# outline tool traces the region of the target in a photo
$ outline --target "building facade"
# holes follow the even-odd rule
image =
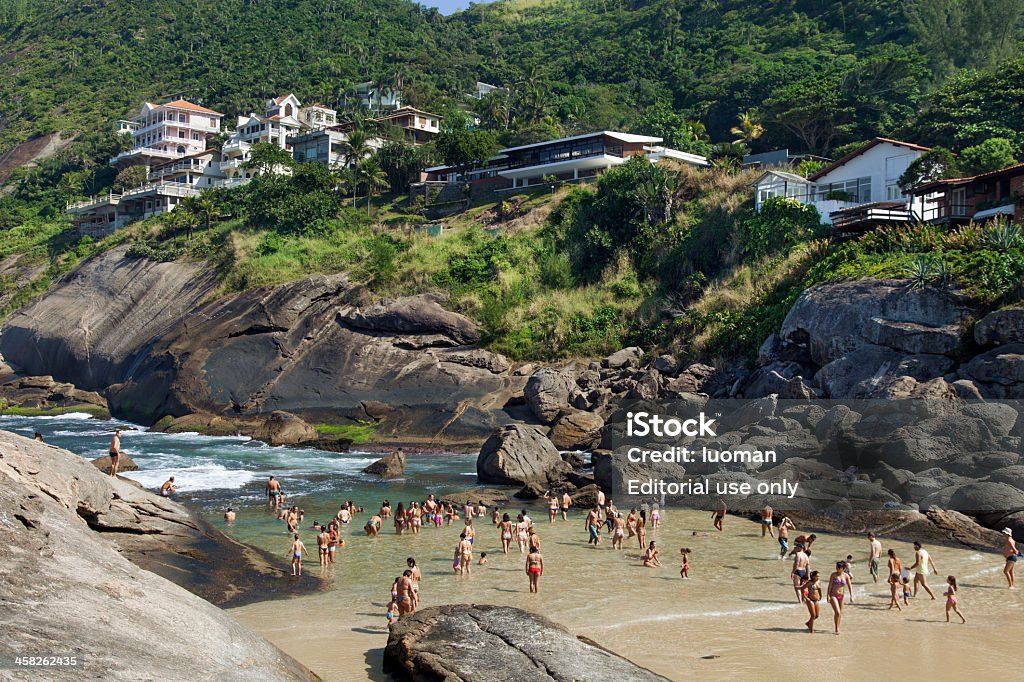
[[[924,220],[934,224],[980,222],[1000,217],[1012,220],[1024,226],[1024,162],[994,171],[969,177],[933,181],[920,186],[913,191],[918,198],[930,200],[932,207],[922,215]]]
[[[144,103],[137,117],[127,121],[118,122],[118,131],[132,135],[132,148],[112,158],[110,163],[120,168],[132,165],[143,165],[150,166],[205,151],[209,137],[220,132],[223,114],[182,99],[162,104]]]

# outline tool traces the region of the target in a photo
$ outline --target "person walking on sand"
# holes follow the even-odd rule
[[[773,525],[773,508],[767,503],[762,510],[761,515],[761,526],[762,538],[766,537],[766,534],[774,538]]]
[[[115,431],[109,446],[109,454],[111,465],[110,463],[109,475],[113,477],[117,476],[119,464],[119,458],[122,453],[120,439],[122,431],[119,429]]]
[[[791,574],[794,589],[799,601],[804,601],[804,594],[800,587],[807,579],[809,575],[810,559],[805,550],[803,545],[798,543],[795,548]]]
[[[294,533],[293,538],[293,542],[290,550],[292,574],[294,576],[301,576],[301,562],[302,556],[306,549],[304,545],[301,541],[298,533]]]
[[[882,545],[873,532],[868,532],[869,546],[869,559],[868,564],[870,573],[874,582],[878,583],[879,565],[882,549]]]
[[[843,604],[847,588],[851,587],[849,581],[849,577],[845,569],[845,562],[840,561],[836,563],[836,569],[829,578],[827,595],[828,601],[834,612],[834,621],[835,633],[839,635],[842,616]]]
[[[1006,527],[1001,532],[1006,536],[1002,551],[1005,559],[1003,571],[1005,577],[1006,577],[1009,589],[1015,589],[1015,579],[1014,570],[1020,554],[1015,542],[1012,529]]]
[[[467,575],[471,574],[472,554],[473,546],[465,532],[460,534],[460,541],[457,552],[458,551],[460,571],[463,575]]]
[[[543,557],[537,547],[531,546],[530,551],[526,558],[525,566],[525,570],[529,579],[530,593],[539,593],[539,579],[543,573],[544,563]]]
[[[502,547],[503,554],[508,554],[513,535],[514,529],[508,513],[504,513],[501,521],[498,526]]]
[[[945,593],[947,599],[945,607],[946,623],[950,622],[950,610],[954,611],[961,619],[965,625],[966,619],[958,608],[957,601],[957,594],[958,588],[955,576],[951,575],[947,577],[947,589]]]
[[[818,571],[812,571],[806,580],[801,582],[800,589],[804,597],[804,601],[808,609],[809,615],[809,620],[805,623],[810,633],[814,633],[814,625],[816,621],[820,616],[821,584]]]
[[[891,598],[888,608],[892,609],[894,605],[899,611],[903,611],[899,601],[899,591],[901,587],[902,564],[896,555],[895,551],[890,548],[887,552],[888,559],[887,566],[888,577],[887,581],[890,587]]]
[[[778,538],[780,549],[779,559],[783,561],[789,551],[788,536],[788,532],[791,530],[795,530],[795,525],[788,515],[784,515],[779,524],[778,529],[779,533]]]
[[[910,570],[915,572],[913,583],[914,589],[913,596],[917,597],[918,586],[922,587],[929,595],[933,601],[936,597],[929,587],[926,581],[929,565],[934,575],[938,575],[938,571],[929,553],[923,549],[921,544],[916,541],[912,544],[915,550],[915,563],[910,566]]]
[[[563,490],[561,498],[561,514],[563,521],[567,521],[567,515],[572,503],[572,499],[567,490]]]
[[[719,499],[719,503],[717,509],[714,511],[712,516],[714,528],[719,531],[723,531],[723,522],[728,509],[724,500]]]

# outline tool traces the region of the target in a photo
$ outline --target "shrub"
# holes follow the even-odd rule
[[[744,252],[752,258],[760,258],[788,250],[796,244],[813,238],[821,228],[820,217],[816,209],[812,206],[804,204],[796,200],[782,197],[772,197],[762,204],[760,212],[742,223],[741,235]]]

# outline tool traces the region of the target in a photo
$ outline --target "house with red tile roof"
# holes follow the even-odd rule
[[[131,125],[119,124],[121,131],[131,132],[132,147],[111,159],[111,164],[121,168],[133,165],[143,165],[150,166],[204,151],[209,137],[220,132],[223,114],[184,99],[176,99],[162,104],[144,103],[136,116],[128,121]]]

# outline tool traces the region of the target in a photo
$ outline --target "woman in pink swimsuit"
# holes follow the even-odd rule
[[[849,577],[845,570],[845,562],[841,561],[836,563],[836,570],[830,576],[828,583],[827,599],[834,612],[834,619],[835,633],[839,635],[839,631],[842,615],[843,603],[846,596],[845,590],[852,587],[849,581]]]

